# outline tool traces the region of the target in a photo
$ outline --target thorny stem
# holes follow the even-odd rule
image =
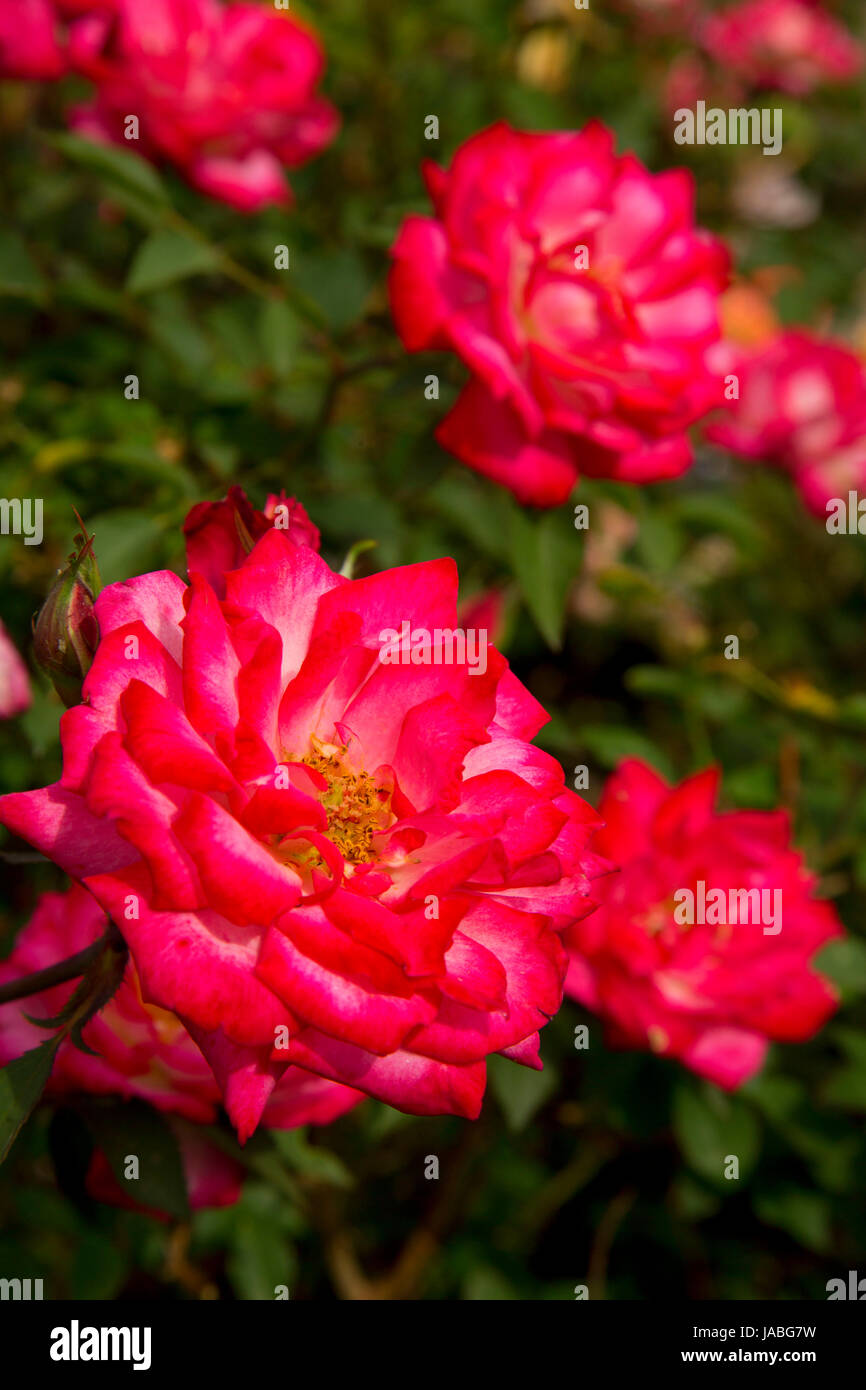
[[[619,1228],[637,1198],[637,1192],[632,1188],[624,1188],[608,1205],[597,1228],[596,1237],[590,1254],[587,1281],[594,1299],[604,1299],[607,1270],[610,1251]]]
[[[328,424],[334,411],[339,394],[345,384],[354,379],[370,372],[395,366],[397,359],[391,354],[383,353],[348,365],[339,365],[333,372],[323,397],[321,407],[316,420],[316,434],[320,433]]]

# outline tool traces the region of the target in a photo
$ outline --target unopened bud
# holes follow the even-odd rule
[[[79,549],[69,557],[68,565],[61,570],[39,613],[34,626],[34,654],[37,662],[50,678],[62,701],[68,707],[80,702],[83,681],[90,667],[99,638],[98,624],[93,610],[96,596],[101,586],[97,565],[91,550],[92,539],[83,534],[74,537]]]

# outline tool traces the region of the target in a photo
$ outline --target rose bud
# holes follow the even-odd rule
[[[80,703],[83,680],[90,667],[99,638],[98,624],[93,609],[95,598],[101,586],[96,561],[83,537],[76,537],[82,544],[82,549],[70,557],[67,566],[61,570],[34,624],[34,654],[38,664],[51,680],[59,696],[67,707]]]

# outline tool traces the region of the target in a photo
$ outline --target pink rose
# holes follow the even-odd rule
[[[1,620],[0,622],[0,719],[11,718],[21,713],[31,705],[32,696],[29,676],[26,666],[10,638]]]
[[[753,347],[726,344],[724,370],[738,377],[739,398],[727,404],[725,416],[706,428],[706,437],[742,456],[789,470],[811,509],[823,517],[827,500],[866,485],[866,368],[850,348],[802,330],[787,330]]]
[[[46,1092],[50,1096],[84,1093],[143,1100],[166,1114],[198,1124],[210,1124],[216,1116],[221,1096],[210,1067],[177,1016],[143,999],[140,977],[131,958],[116,994],[83,1028],[83,1040],[95,1055],[87,1055],[68,1040],[60,1045]],[[94,943],[106,930],[107,918],[91,894],[77,884],[66,893],[43,893],[32,918],[18,935],[11,955],[0,963],[0,981],[9,981],[56,963]],[[308,1124],[327,1124],[364,1098],[359,1092],[290,1066],[271,1095],[262,1119],[266,1126],[283,1129]],[[0,1066],[43,1042],[49,1034],[27,1018],[56,1018],[73,992],[76,981],[0,1006]]]
[[[600,884],[601,907],[565,935],[570,957],[567,992],[605,1019],[611,1044],[649,1050],[674,1058],[725,1089],[739,1086],[761,1067],[769,1041],[798,1042],[812,1037],[838,1005],[834,989],[809,963],[819,948],[842,932],[833,907],[814,897],[814,879],[804,870],[800,855],[790,847],[790,826],[785,812],[715,811],[719,772],[711,768],[671,788],[648,765],[628,758],[608,781],[598,811],[606,823],[592,846],[622,867]]]
[[[366,1092],[411,1113],[478,1115],[490,1052],[538,1067],[538,1032],[560,1004],[566,961],[558,933],[589,908],[589,885],[599,860],[585,849],[596,814],[564,784],[561,766],[529,742],[547,717],[480,633],[455,633],[457,580],[453,562],[441,559],[352,581],[337,576],[314,551],[270,527],[237,569],[226,575],[223,601],[202,575],[151,574],[106,588],[95,604],[102,637],[84,686],[84,703],[67,711],[61,723],[64,775],[53,787],[0,799],[0,820],[87,884],[123,933],[135,959],[144,999],[179,1015],[211,1064],[240,1137],[249,1136],[289,1062]]]
[[[219,4],[211,0],[116,0],[116,15],[95,15],[73,23],[69,48],[74,67],[97,85],[94,100],[74,113],[73,125],[84,134],[128,147],[124,123],[130,112],[139,116],[139,151],[175,163],[194,186],[244,212],[253,212],[270,203],[286,203],[290,196],[283,169],[298,167],[319,153],[334,138],[338,125],[337,111],[316,92],[324,66],[321,48],[312,31],[287,14],[256,3]]]
[[[240,566],[255,542],[271,527],[282,530],[293,543],[320,550],[320,534],[300,502],[281,493],[269,495],[264,510],[255,510],[241,487],[234,486],[222,501],[197,503],[188,514],[183,525],[186,547],[188,573],[198,572],[206,578],[220,597],[224,597],[224,581],[226,572]]]
[[[99,12],[116,12],[122,0],[52,0],[55,6],[63,16],[69,18]]]
[[[727,277],[728,257],[720,242],[693,226],[693,179],[682,169],[652,176],[633,155],[616,156],[611,133],[594,121],[580,133],[528,134],[497,124],[463,144],[447,172],[428,162],[424,171],[436,216],[406,219],[394,245],[389,294],[398,331],[408,350],[451,349],[461,356],[474,375],[436,434],[441,443],[465,462],[505,485],[522,501],[548,507],[564,501],[582,472],[638,483],[677,475],[693,460],[686,429],[720,399],[720,384],[707,365],[707,348],[719,338],[717,299]]]
[[[55,80],[65,75],[69,68],[66,46],[67,35],[64,26],[65,20],[88,14],[110,14],[116,7],[120,0],[0,0],[0,76],[36,80]]]
[[[177,1142],[182,1164],[189,1205],[193,1210],[233,1205],[240,1197],[245,1173],[243,1166],[213,1142],[194,1125],[172,1116],[167,1119]],[[98,1201],[141,1212],[164,1221],[171,1221],[173,1217],[160,1209],[149,1207],[133,1198],[134,1184],[122,1185],[102,1150],[95,1149],[85,1179],[86,1191]]]
[[[465,629],[482,629],[487,632],[489,640],[495,645],[502,642],[506,628],[506,615],[507,599],[506,592],[498,587],[491,587],[461,602],[458,608],[459,625]]]
[[[850,82],[862,68],[863,48],[840,23],[810,0],[743,0],[707,18],[701,31],[701,43],[713,59],[729,73],[746,81],[753,87],[775,88],[798,96],[806,95],[823,82]]]
[[[66,63],[57,33],[55,7],[51,0],[0,0],[0,76],[36,80],[50,80],[59,78],[66,70]]]

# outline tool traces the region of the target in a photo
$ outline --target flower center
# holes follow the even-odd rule
[[[317,795],[327,813],[328,826],[325,834],[337,847],[345,860],[353,864],[369,863],[376,857],[373,842],[375,836],[388,828],[394,818],[391,808],[391,790],[376,783],[369,773],[352,771],[346,763],[347,746],[326,743],[311,735],[312,751],[300,760],[324,777],[329,786]]]

